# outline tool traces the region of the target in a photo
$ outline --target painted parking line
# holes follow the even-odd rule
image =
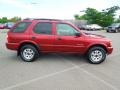
[[[98,77],[92,73],[91,73],[79,66],[70,61],[67,61],[72,64],[70,65],[73,65],[75,67],[80,67],[77,69],[79,69],[88,75],[97,80],[101,82],[107,86],[111,88],[113,89],[111,90],[119,90],[119,89],[108,82],[103,79],[99,77]]]
[[[80,67],[76,66],[73,66],[73,67],[65,69],[61,71],[60,71],[50,74],[43,76],[35,78],[31,80],[30,80],[20,83],[14,85],[1,89],[0,90],[10,90],[14,88],[18,87],[32,83],[37,81],[51,77],[65,72],[73,70]]]
[[[88,75],[97,80],[101,82],[112,89],[113,90],[119,90],[119,89],[108,82],[101,78],[96,76],[96,75],[93,74],[84,69],[80,67],[79,69]]]
[[[66,62],[70,63],[71,65],[75,67],[80,67],[76,69],[79,69],[88,75],[97,80],[101,82],[107,86],[111,88],[113,89],[111,90],[119,90],[119,89],[106,81],[104,79],[100,78],[93,74],[84,69],[80,66],[75,64],[75,63],[72,62],[67,60]],[[118,56],[120,53],[113,55],[112,57]],[[68,58],[65,58],[61,56],[60,57],[66,60]],[[88,64],[83,64],[86,65],[90,65]]]
[[[59,71],[54,73],[39,77],[35,78],[31,80],[25,81],[11,86],[1,89],[0,90],[10,90],[14,88],[29,84],[37,81],[51,77],[62,73],[76,69],[79,69],[93,78],[94,78],[103,83],[114,90],[120,90],[111,84],[100,78],[93,74],[82,68],[82,66],[85,66],[90,64],[85,64],[79,65],[79,66],[70,61],[66,60],[69,64],[70,63],[73,67],[65,69],[61,71]],[[116,54],[116,55],[111,56],[114,57],[120,54]],[[62,58],[66,59],[68,58],[65,58],[61,56]]]

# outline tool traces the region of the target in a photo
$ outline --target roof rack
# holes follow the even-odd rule
[[[39,18],[27,18],[23,20],[43,20],[56,21],[61,21],[63,20],[55,19],[51,19]]]

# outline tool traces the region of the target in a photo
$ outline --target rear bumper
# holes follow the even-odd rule
[[[19,44],[17,43],[6,43],[6,48],[12,50],[18,50]]]
[[[107,48],[108,50],[108,54],[111,54],[113,51],[113,47],[109,47]]]

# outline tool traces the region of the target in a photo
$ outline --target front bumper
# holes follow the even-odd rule
[[[106,31],[113,32],[117,29],[113,28],[115,29],[111,28],[110,28]]]
[[[113,52],[113,47],[109,47],[107,48],[108,50],[107,49],[109,55],[110,54]]]

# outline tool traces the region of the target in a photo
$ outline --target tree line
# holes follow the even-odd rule
[[[108,8],[101,11],[99,11],[93,8],[88,8],[85,10],[83,15],[77,15],[79,14],[74,15],[75,19],[78,20],[87,20],[89,24],[97,24],[101,26],[106,27],[110,25],[115,22],[118,23],[119,22],[120,24],[120,16],[117,20],[115,17],[116,13],[116,11],[120,9],[120,7],[118,6],[114,6],[109,8]]]
[[[17,23],[16,22],[21,20],[21,17],[16,17],[18,16],[8,19],[9,18],[5,17],[0,18],[0,23],[4,23],[11,22]]]

